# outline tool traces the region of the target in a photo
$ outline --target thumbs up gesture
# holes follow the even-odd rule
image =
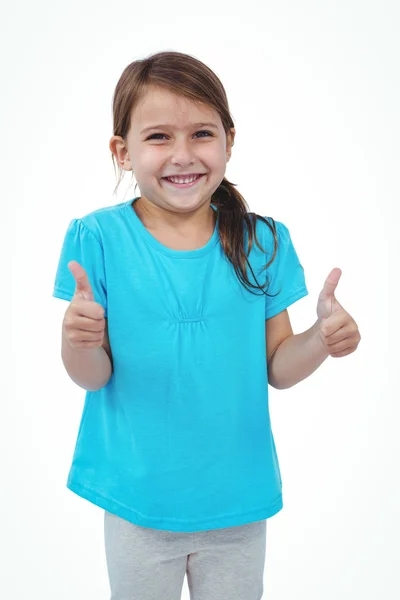
[[[71,347],[81,349],[85,349],[101,347],[103,343],[105,328],[104,308],[99,304],[94,301],[94,294],[87,274],[83,267],[76,261],[69,261],[68,267],[74,278],[76,286],[74,295],[65,313],[63,323],[63,333]]]
[[[325,281],[323,288],[319,296],[317,306],[317,314],[320,324],[319,335],[330,356],[335,357],[342,357],[348,355],[356,350],[361,339],[357,324],[351,316],[342,306],[335,297],[335,292],[342,273],[339,268],[334,268],[330,273]]]

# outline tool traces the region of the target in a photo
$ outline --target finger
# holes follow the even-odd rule
[[[336,358],[343,357],[348,355],[354,352],[357,348],[357,346],[349,346],[349,347],[339,352],[333,353],[330,354],[331,357]]]
[[[326,279],[321,293],[325,298],[332,298],[337,287],[339,281],[342,274],[341,270],[338,268],[334,268],[330,273]]]
[[[84,319],[91,320],[103,320],[104,318],[105,311],[103,306],[93,301],[88,301],[80,296],[77,296],[74,302],[74,309],[77,315],[78,315]]]
[[[105,326],[102,319],[85,315],[81,315],[75,322],[75,326],[78,330],[83,332],[98,333],[98,334],[104,332]],[[85,302],[86,307],[88,302]]]
[[[339,310],[328,317],[324,319],[321,325],[321,332],[327,337],[333,334],[338,331],[343,327],[348,325],[349,316],[347,312],[343,310]]]
[[[88,276],[84,268],[76,261],[71,261],[68,263],[68,267],[74,278],[76,285],[75,293],[82,298],[86,300],[94,301],[94,296],[92,288],[90,284]]]
[[[339,342],[344,339],[350,337],[353,333],[353,329],[350,325],[346,324],[336,330],[332,333],[328,335],[325,335],[326,341],[329,344],[331,344]]]
[[[346,337],[338,342],[332,343],[330,345],[330,343],[326,341],[326,345],[330,353],[335,353],[340,352],[354,345],[354,340],[350,337]]]

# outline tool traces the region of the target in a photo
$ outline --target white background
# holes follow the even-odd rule
[[[69,378],[61,362],[61,322],[68,304],[51,296],[62,242],[70,219],[134,197],[134,187],[121,186],[118,198],[112,195],[116,182],[108,143],[112,133],[112,94],[123,69],[134,60],[162,50],[176,50],[194,55],[214,69],[226,88],[237,131],[236,141],[226,174],[244,196],[251,210],[286,223],[305,271],[310,294],[288,310],[296,334],[315,323],[317,297],[332,267],[343,269],[336,296],[358,323],[363,340],[355,354],[339,359],[329,358],[309,379],[286,391],[270,390],[270,411],[283,479],[284,509],[268,521],[264,598],[270,600],[395,600],[400,597],[399,560],[400,517],[398,360],[399,356],[399,293],[398,206],[399,199],[400,11],[396,0],[350,0],[246,2],[239,7],[227,2],[167,3],[104,2],[83,0],[24,2],[2,7],[1,28],[2,91],[1,96],[1,190],[2,328],[1,452],[0,595],[8,600],[39,598],[43,600],[108,600],[109,592],[103,542],[103,511],[65,488],[85,395]],[[185,579],[182,599],[189,598]]]

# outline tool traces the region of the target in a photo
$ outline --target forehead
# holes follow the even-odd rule
[[[156,88],[149,88],[144,95],[141,100],[132,112],[132,128],[138,128],[149,127],[157,123],[169,124],[174,127],[179,128],[184,128],[192,123],[204,121],[211,122],[223,126],[219,114],[212,108],[203,104],[198,104],[184,97],[172,93],[167,90]]]

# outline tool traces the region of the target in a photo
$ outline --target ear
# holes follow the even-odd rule
[[[227,160],[229,160],[231,156],[232,151],[232,147],[234,144],[235,133],[236,134],[235,128],[231,128],[229,132],[227,134],[227,147],[226,145]]]
[[[125,140],[120,136],[113,136],[110,140],[109,147],[111,151],[115,157],[119,166],[123,169],[127,171],[132,171],[133,167],[130,160]]]

